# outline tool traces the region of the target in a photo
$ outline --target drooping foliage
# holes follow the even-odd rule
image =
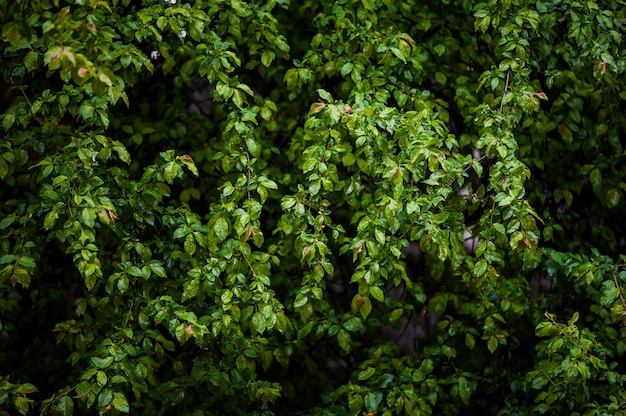
[[[624,133],[626,4],[622,1],[566,1],[266,0],[0,0],[2,34],[0,70],[0,414],[283,415],[383,415],[530,414],[613,415],[626,411],[626,305],[623,288],[626,283]]]

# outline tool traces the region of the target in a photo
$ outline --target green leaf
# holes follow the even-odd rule
[[[15,217],[4,217],[0,222],[0,230],[7,228],[15,221]]]
[[[2,118],[2,125],[4,129],[8,131],[14,123],[16,119],[14,114],[10,113],[5,113]],[[0,169],[0,177],[3,177],[7,175],[5,174],[1,174],[3,173]],[[0,159],[2,159],[1,156]]]
[[[594,191],[598,192],[601,186],[602,179],[600,171],[598,168],[595,168],[591,171],[590,176],[590,180]]]
[[[363,5],[367,10],[374,11],[376,10],[375,5],[375,1],[373,0],[361,0],[361,1]]]
[[[362,396],[359,394],[352,394],[349,398],[348,402],[349,410],[349,415],[352,416],[357,416],[361,414],[361,411],[364,405],[364,401]]]
[[[346,330],[342,329],[340,329],[337,334],[337,337],[339,345],[343,350],[348,352],[350,351],[352,342],[349,334]]]
[[[149,263],[149,265],[150,269],[158,276],[164,278],[168,277],[167,276],[167,275],[164,268],[161,264],[156,261],[153,261]]]
[[[469,406],[470,405],[470,401],[471,391],[470,386],[466,378],[462,376],[458,378],[458,387],[459,395],[464,403]]]
[[[106,385],[108,380],[108,378],[105,372],[103,371],[98,371],[96,374],[96,378],[98,385],[102,387]]]
[[[39,59],[39,55],[36,51],[31,51],[26,54],[26,55],[24,59],[24,64],[26,68],[29,72],[32,72],[37,68]]]
[[[362,299],[362,303],[359,310],[364,319],[368,317],[372,310],[372,303],[369,297],[364,297],[360,299]]]
[[[111,403],[115,409],[123,413],[129,413],[130,409],[129,410],[129,405],[127,400],[123,393],[119,392],[114,392],[113,395],[113,399]]]
[[[267,327],[266,324],[267,326],[266,320],[262,313],[258,312],[254,313],[254,314],[252,318],[252,325],[255,330],[260,334],[264,333]]]
[[[56,211],[49,211],[44,218],[44,222],[43,224],[44,230],[49,230],[53,228],[56,222],[58,214]]]
[[[322,89],[318,89],[317,92],[321,99],[329,103],[332,103],[333,101],[331,94],[326,91],[327,90]]]
[[[84,224],[88,227],[92,227],[94,226],[97,215],[94,208],[84,208],[81,212],[81,219],[83,223]]]
[[[617,188],[613,187],[615,188],[610,188],[607,193],[606,200],[607,198],[607,207],[609,208],[613,208],[618,205],[621,197],[621,191]]]
[[[22,266],[30,268],[34,268],[36,265],[35,261],[32,257],[28,256],[21,256],[18,261],[18,264],[22,265]]]
[[[66,416],[70,416],[74,414],[74,403],[72,399],[67,395],[66,395],[59,398],[55,406],[55,410],[61,415]]]
[[[27,415],[29,412],[30,406],[33,400],[28,398],[29,397],[21,396],[15,396],[13,399],[13,404],[15,408],[19,413],[23,415]]]
[[[368,367],[368,368],[359,372],[358,376],[358,380],[362,381],[367,380],[373,376],[376,371],[376,368],[372,367]]]
[[[219,217],[216,221],[214,225],[214,230],[216,237],[220,240],[218,241],[223,241],[228,237],[229,231],[229,226],[228,222],[225,218],[221,217]]]
[[[373,391],[366,394],[364,400],[364,404],[366,409],[371,412],[376,412],[381,404],[383,397],[383,393],[379,391]]]
[[[177,160],[180,160],[185,167],[196,176],[200,175],[199,174],[198,170],[191,156],[187,155],[185,155],[177,157]]]
[[[110,366],[113,362],[113,357],[109,356],[105,358],[95,357],[91,357],[90,359],[91,361],[97,368],[104,369]]]
[[[186,253],[187,251],[187,254],[192,255],[195,253],[196,249],[196,243],[193,234],[187,234],[187,235],[184,242],[184,248]]]
[[[161,30],[163,30],[167,24],[167,18],[164,16],[160,16],[157,20],[156,25],[157,23],[157,27]]]
[[[177,176],[180,169],[178,165],[175,161],[171,161],[166,164],[166,165],[164,169],[164,177],[166,181],[170,184],[173,184],[174,180]]]
[[[376,286],[372,286],[371,288],[370,286],[370,293],[372,297],[380,302],[384,302],[384,295],[383,290]]]
[[[186,301],[185,300],[193,298],[197,296],[200,285],[200,281],[199,278],[192,278],[194,279],[188,280],[184,283],[183,288],[182,302]]]
[[[269,50],[265,50],[262,54],[261,59],[262,64],[267,67],[269,67],[274,59],[275,58],[275,54],[273,51]]]
[[[473,271],[473,275],[477,277],[480,277],[484,275],[487,269],[488,264],[486,260],[484,259],[480,259],[475,265]]]

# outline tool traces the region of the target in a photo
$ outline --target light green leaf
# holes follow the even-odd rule
[[[129,408],[129,404],[126,398],[123,393],[119,392],[114,392],[113,395],[113,399],[111,403],[115,409],[123,413],[129,413],[130,409]]]
[[[373,287],[370,287],[370,293],[372,297],[380,302],[384,302],[384,293],[380,287],[375,286],[371,286]]]
[[[214,230],[216,237],[220,240],[218,241],[223,241],[228,237],[229,229],[229,225],[227,220],[223,217],[219,217],[216,221],[214,225]]]
[[[174,180],[177,176],[179,171],[179,167],[177,163],[175,161],[171,161],[166,164],[166,165],[164,169],[164,177],[166,181],[170,184],[173,184]]]
[[[262,54],[261,59],[262,64],[267,67],[269,67],[274,59],[275,58],[275,54],[273,51],[269,50],[265,50]]]
[[[199,278],[194,278],[190,280],[187,280],[183,285],[183,290],[182,301],[196,297],[197,294],[200,286],[200,282]]]

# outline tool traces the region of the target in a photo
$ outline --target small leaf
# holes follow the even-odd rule
[[[95,357],[91,357],[90,359],[91,361],[97,368],[104,369],[110,366],[113,362],[113,357],[110,356],[105,358]]]
[[[54,225],[56,221],[57,217],[57,212],[55,211],[49,211],[44,218],[44,225],[43,225],[45,230],[50,230]]]
[[[192,278],[194,279],[188,280],[183,284],[183,291],[182,300],[183,302],[188,299],[193,298],[197,295],[199,288],[200,284],[200,280],[197,278]]]
[[[183,165],[196,176],[200,175],[199,174],[198,170],[193,160],[190,155],[185,154],[185,155],[180,156],[176,159],[179,160],[183,163]]]
[[[167,277],[165,270],[161,264],[155,261],[152,261],[149,265],[150,269],[158,276],[163,278]]]
[[[5,130],[9,130],[9,129],[14,123],[16,119],[14,114],[8,113],[7,113],[3,115],[2,125]],[[0,171],[0,177],[5,177],[1,173]]]
[[[590,175],[590,179],[592,186],[593,190],[597,192],[599,189],[601,185],[602,177],[601,179],[601,174],[598,168],[596,167],[591,171]]]
[[[337,337],[339,345],[344,351],[348,351],[349,352],[351,348],[351,338],[349,334],[346,330],[342,329],[341,328],[338,332]]]
[[[227,238],[229,230],[229,227],[228,222],[225,218],[221,217],[219,217],[216,221],[214,225],[214,229],[215,235],[219,240],[219,241],[223,241]]]
[[[15,221],[15,217],[13,216],[9,217],[6,217],[0,221],[0,230],[4,229],[8,227]]]
[[[488,265],[487,261],[484,259],[482,259],[476,263],[473,270],[473,273],[475,277],[480,277],[484,275],[487,269]]]
[[[115,409],[123,413],[129,413],[129,405],[127,400],[123,393],[119,392],[115,392],[114,391],[113,396],[112,404]]]
[[[458,387],[459,395],[464,403],[469,406],[470,404],[470,399],[471,393],[470,386],[466,378],[462,376],[460,376],[458,382]]]
[[[374,299],[378,300],[380,302],[384,302],[384,295],[383,290],[376,286],[372,286],[371,288],[370,286],[370,293]]]
[[[55,407],[57,412],[58,412],[63,416],[70,416],[74,414],[73,409],[74,411],[74,404],[70,396],[66,395],[61,397],[60,397]]]
[[[358,375],[358,380],[365,381],[363,380],[367,380],[373,376],[376,371],[376,368],[372,367],[368,367],[367,369],[361,371]]]
[[[317,91],[321,99],[327,102],[333,102],[333,99],[330,93],[323,89],[318,89]]]
[[[621,197],[621,191],[617,188],[612,188],[608,190],[607,195],[607,207],[609,208],[613,208],[618,205],[619,202]]]
[[[98,371],[96,375],[96,378],[98,385],[102,387],[102,386],[106,385],[108,379],[106,373],[103,371]]]
[[[273,51],[269,50],[265,50],[262,54],[261,59],[262,64],[267,67],[269,67],[274,59],[275,58],[275,54]]]
[[[369,297],[362,297],[363,301],[361,305],[359,310],[361,314],[365,319],[368,317],[372,310],[372,303]]]
[[[19,264],[25,267],[32,268],[34,268],[36,265],[35,261],[32,257],[28,256],[21,256],[18,261]]]
[[[381,402],[383,397],[383,393],[379,391],[371,391],[365,396],[364,400],[364,404],[366,408],[369,412],[376,412]]]
[[[362,409],[364,405],[364,401],[362,396],[358,394],[354,394],[349,397],[348,403],[349,407],[349,414],[352,416],[360,415]]]
[[[165,179],[169,184],[173,184],[174,179],[177,177],[179,168],[178,164],[174,161],[169,161],[171,162],[168,162],[164,170],[164,177]]]
[[[262,313],[258,311],[253,315],[252,320],[252,325],[255,330],[259,333],[262,334],[266,329],[266,320]]]
[[[185,239],[184,246],[185,252],[187,252],[187,254],[192,255],[195,253],[196,249],[196,243],[193,234],[188,234]]]

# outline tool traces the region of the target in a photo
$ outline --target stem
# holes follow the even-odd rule
[[[252,200],[250,188],[251,178],[251,160],[248,151],[247,146],[245,146],[246,148],[245,153],[247,161],[247,197],[248,201]]]
[[[508,90],[510,77],[511,69],[509,68],[507,72],[505,83],[505,87],[503,93],[499,109],[498,114],[501,114],[503,110],[504,100],[506,94]]]
[[[616,287],[618,290],[619,295],[622,302],[623,307],[626,311],[626,302],[624,297],[622,294],[621,289],[617,280],[616,275],[617,274],[613,273],[613,277],[614,283]]]

